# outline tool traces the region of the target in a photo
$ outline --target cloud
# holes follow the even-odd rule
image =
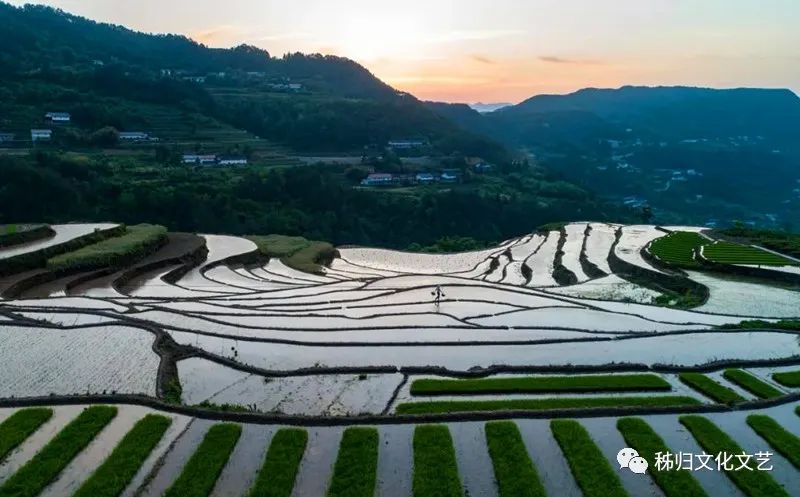
[[[241,27],[230,25],[220,25],[207,29],[191,33],[190,37],[199,42],[206,44],[211,44],[235,40],[241,37],[242,31]]]
[[[485,64],[493,65],[497,63],[496,61],[486,56],[485,56],[478,54],[472,54],[470,57],[472,60]]]
[[[555,56],[539,56],[538,59],[543,62],[549,63],[560,64],[585,65],[598,65],[603,63],[601,61],[585,59],[574,59]]]
[[[467,41],[481,41],[502,38],[524,34],[524,31],[518,30],[456,30],[436,35],[430,39],[431,42],[444,43],[451,43]]]
[[[302,32],[289,32],[285,33],[280,33],[269,35],[262,36],[256,39],[258,41],[275,41],[292,40],[307,39],[312,37],[312,33]]]

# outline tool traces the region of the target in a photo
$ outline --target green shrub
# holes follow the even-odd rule
[[[416,427],[413,440],[414,465],[413,482],[413,497],[462,497],[463,493],[457,466],[455,453],[451,436],[448,428],[443,425],[422,425]]]
[[[292,268],[301,271],[316,274],[323,273],[321,265],[329,264],[336,255],[335,248],[327,242],[311,241],[301,237],[292,237],[280,235],[267,235],[265,236],[248,236],[247,238],[255,243],[262,254],[274,258],[279,258],[283,263]]]
[[[306,448],[308,437],[306,430],[300,429],[281,429],[274,435],[253,489],[249,492],[249,497],[291,497],[300,463]]]
[[[167,491],[164,497],[206,497],[211,493],[241,434],[242,429],[240,425],[224,423],[212,426],[206,434],[202,442],[188,462],[177,479]]]
[[[159,415],[149,414],[139,421],[125,436],[106,460],[78,490],[72,497],[119,497],[134,477],[146,459],[161,439],[172,422],[171,418]]]
[[[400,414],[420,414],[485,411],[526,410],[583,409],[612,407],[664,407],[694,405],[701,403],[696,399],[691,397],[675,396],[659,396],[657,397],[587,397],[569,398],[565,397],[537,399],[490,400],[484,401],[448,401],[403,403],[398,406],[396,412]]]
[[[707,418],[700,416],[681,416],[680,421],[691,433],[705,451],[710,454],[726,453],[731,454],[741,454],[745,452],[736,442]],[[725,471],[729,478],[749,497],[788,497],[788,493],[765,471],[737,471]]]
[[[339,450],[330,487],[327,493],[328,497],[372,497],[375,492],[376,476],[378,457],[378,446],[379,438],[377,428],[348,428],[344,433]]]
[[[746,400],[731,389],[724,386],[710,378],[700,373],[681,373],[679,376],[680,380],[689,386],[719,403],[726,404],[732,404]]]
[[[567,461],[571,471],[583,493],[584,497],[628,497],[617,474],[610,465],[606,457],[595,444],[586,430],[581,424],[573,420],[552,420],[551,425],[551,430]]]
[[[725,378],[735,384],[760,398],[765,399],[780,397],[784,394],[777,389],[749,373],[739,369],[728,369],[723,374]]]
[[[492,461],[500,497],[546,497],[546,493],[533,463],[530,458],[517,426],[512,422],[504,421],[502,422],[493,422],[485,424],[485,431],[488,449]]]
[[[617,421],[617,428],[621,433],[628,447],[635,449],[641,457],[645,458],[649,464],[648,472],[667,497],[707,497],[707,493],[689,471],[659,471],[656,466],[656,453],[667,453],[671,452],[659,435],[643,420],[639,418],[622,418]]]
[[[605,375],[533,377],[517,377],[457,380],[437,379],[419,379],[412,382],[411,395],[493,394],[510,393],[544,393],[593,392],[671,390],[671,385],[660,376],[652,374],[633,374],[629,375]]]
[[[0,424],[0,463],[4,460],[7,455],[17,447],[32,434],[43,424],[50,419],[53,413],[52,409],[40,408],[33,408],[18,411]]]
[[[105,406],[93,406],[87,408],[75,419],[66,426],[31,459],[7,480],[0,488],[0,497],[34,497],[41,493],[44,488],[54,481],[63,470],[97,435],[117,414],[117,408]]]
[[[772,418],[765,415],[750,415],[747,419],[748,425],[765,440],[766,440],[773,449],[788,460],[800,471],[800,438],[785,429]]]
[[[176,404],[182,404],[182,386],[178,377],[174,377],[167,380],[164,387],[163,396],[164,400],[169,403]]]
[[[47,261],[48,268],[55,271],[66,271],[89,270],[125,265],[139,259],[143,258],[157,250],[167,239],[167,230],[164,226],[146,225],[127,227],[125,234],[117,237],[107,239],[52,258]]]

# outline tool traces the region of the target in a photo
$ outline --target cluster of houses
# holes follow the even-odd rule
[[[63,124],[69,124],[71,121],[71,114],[64,112],[47,112],[44,117],[46,122],[56,125]],[[52,138],[52,129],[40,128],[30,130],[31,141],[35,143],[41,141],[50,141]],[[4,138],[0,138],[0,142],[11,142],[15,139],[15,135],[11,133],[3,133]]]
[[[428,142],[424,140],[420,139],[404,139],[400,140],[393,140],[389,141],[387,145],[389,149],[398,150],[409,150],[422,148],[428,146]]]
[[[460,170],[456,169],[446,169],[438,173],[425,172],[414,174],[406,174],[374,173],[370,174],[360,182],[362,186],[393,186],[420,185],[436,183],[455,183],[460,182],[462,175]]]
[[[184,154],[181,161],[185,164],[189,164],[205,166],[227,166],[248,165],[248,159],[243,156],[220,156],[213,154]]]
[[[119,134],[119,140],[123,142],[127,142],[158,141],[158,138],[152,136],[148,133],[140,131],[121,131]],[[53,125],[71,124],[71,114],[66,112],[47,112],[44,116],[45,121]],[[49,128],[34,128],[30,130],[30,138],[33,143],[53,140],[53,130]],[[4,132],[0,132],[0,144],[9,144],[15,141],[16,137],[15,133]]]

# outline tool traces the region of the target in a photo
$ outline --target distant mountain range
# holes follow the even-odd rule
[[[483,103],[479,102],[468,105],[474,110],[481,113],[488,113],[496,111],[503,108],[508,107],[514,105],[511,103]]]
[[[585,188],[638,205],[649,204],[658,208],[660,218],[687,219],[699,224],[738,219],[760,224],[784,226],[797,221],[800,204],[800,98],[788,89],[717,89],[686,87],[626,87],[616,89],[585,89],[566,95],[540,95],[484,115],[461,104],[425,103],[430,109],[471,131],[494,139],[513,149],[524,149],[540,164]]]
[[[669,140],[713,139],[736,136],[761,137],[775,143],[796,143],[800,136],[800,98],[788,89],[717,89],[686,87],[641,87],[627,86],[617,89],[585,89],[566,95],[538,95],[517,104],[485,114],[458,104],[427,104],[434,110],[472,131],[487,134],[511,146],[533,146],[564,142],[578,145],[602,139],[619,139],[634,133],[642,139]]]

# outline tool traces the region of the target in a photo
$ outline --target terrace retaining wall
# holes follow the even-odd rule
[[[500,420],[505,419],[536,419],[612,417],[670,414],[713,413],[758,410],[800,401],[800,393],[793,393],[778,398],[745,402],[733,405],[708,404],[665,407],[642,407],[559,409],[535,411],[516,410],[405,415],[377,414],[342,417],[324,416],[309,416],[251,412],[229,412],[168,403],[151,397],[136,395],[97,395],[32,397],[26,398],[0,399],[0,408],[17,408],[37,406],[103,404],[139,405],[163,411],[202,419],[243,423],[306,426],[388,425]]]
[[[698,254],[702,269],[749,278],[754,278],[762,280],[767,280],[776,281],[792,285],[796,285],[800,286],[800,274],[791,273],[772,270],[761,267],[750,267],[728,264],[718,263],[705,258],[702,254]]]
[[[616,239],[609,253],[608,262],[612,272],[642,286],[660,291],[666,290],[681,295],[689,294],[698,298],[701,304],[706,302],[710,296],[710,290],[705,286],[690,279],[683,274],[668,274],[651,271],[627,262],[617,256],[615,250],[621,238],[621,230],[617,232]],[[643,247],[640,252],[643,258],[649,262],[647,247]]]
[[[8,233],[0,234],[0,248],[4,248],[40,240],[50,237],[55,236],[56,232],[48,225],[40,225],[31,228],[13,233]]]
[[[99,230],[89,234],[79,237],[73,239],[60,244],[44,248],[30,253],[26,253],[6,259],[0,260],[0,276],[8,276],[17,273],[33,269],[44,267],[48,259],[54,256],[78,249],[90,244],[96,243],[111,237],[119,236],[125,233],[126,228],[123,224],[115,227],[104,230]]]

